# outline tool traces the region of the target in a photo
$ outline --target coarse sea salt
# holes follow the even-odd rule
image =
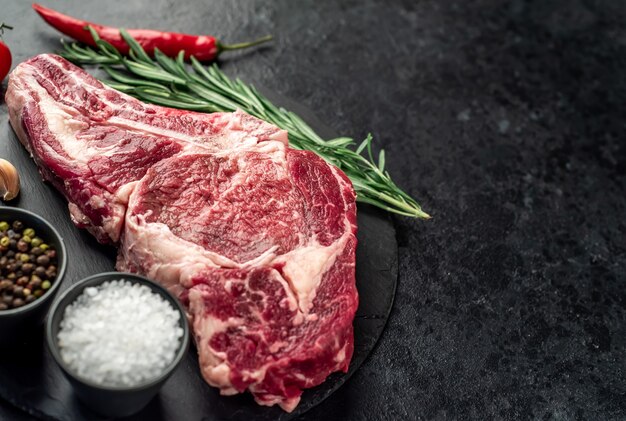
[[[181,344],[183,330],[180,326],[180,314],[169,302],[146,286],[120,279],[106,282],[96,287],[87,287],[65,310],[58,335],[58,341],[61,357],[71,370],[83,378],[103,386],[114,387],[132,387],[149,381],[159,376],[173,360]]]

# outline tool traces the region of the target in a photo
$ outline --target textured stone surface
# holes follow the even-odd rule
[[[322,120],[342,133],[360,138],[370,130],[387,153],[388,167],[398,184],[414,195],[435,218],[427,222],[396,218],[400,248],[400,279],[396,303],[387,328],[371,358],[342,389],[302,419],[626,419],[626,291],[623,286],[626,276],[626,131],[623,108],[626,103],[626,4],[608,0],[559,0],[393,1],[232,1],[190,2],[127,0],[122,13],[117,8],[98,6],[96,1],[46,2],[79,15],[122,26],[144,26],[220,34],[227,41],[237,41],[270,32],[279,37],[272,47],[224,56],[223,67],[228,73],[262,85],[314,109]],[[4,37],[13,48],[16,61],[54,48],[57,36],[24,7],[10,9],[4,21],[19,20],[22,26]]]

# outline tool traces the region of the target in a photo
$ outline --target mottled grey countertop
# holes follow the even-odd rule
[[[143,26],[220,35],[227,41],[239,41],[270,32],[278,38],[272,47],[230,55],[221,62],[226,72],[267,88],[314,109],[321,120],[341,133],[362,139],[369,131],[387,152],[388,168],[398,184],[414,195],[435,218],[427,222],[396,217],[400,255],[399,287],[394,309],[381,341],[369,359],[346,385],[301,420],[333,419],[626,419],[626,287],[626,3],[612,0],[340,1],[207,1],[129,0],[112,7],[96,1],[44,2],[77,15],[127,27]],[[29,2],[0,0],[11,7],[0,12],[0,20],[23,24],[4,36],[13,49],[16,62],[54,47],[56,35],[29,10]],[[0,417],[27,420],[4,403]],[[32,32],[42,41],[34,46]]]

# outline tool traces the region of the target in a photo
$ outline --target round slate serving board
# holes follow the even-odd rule
[[[198,420],[288,420],[300,415],[321,402],[341,386],[360,366],[372,350],[383,330],[393,303],[396,288],[398,264],[395,231],[388,214],[367,205],[358,205],[358,240],[356,273],[360,302],[355,321],[355,350],[348,374],[335,373],[319,386],[304,392],[300,405],[290,415],[277,407],[268,408],[257,405],[249,394],[227,397],[220,396],[218,390],[207,385],[199,374],[196,350],[193,346],[179,368],[168,381],[154,400],[139,413],[128,419],[173,420],[183,419]],[[6,104],[0,106],[0,156],[12,162],[20,172],[22,189],[20,197],[9,204],[36,212],[48,220],[59,230],[67,245],[69,257],[68,268],[61,290],[92,274],[113,269],[116,252],[114,248],[98,244],[88,232],[75,228],[70,221],[66,200],[50,186],[42,182],[34,163],[19,142],[9,125]],[[68,382],[54,363],[43,343],[43,330],[33,332],[31,338],[20,345],[0,353],[0,396],[14,405],[37,417],[45,419],[99,419],[97,415],[77,401]],[[334,133],[320,122],[309,110],[284,98],[268,94],[271,100],[299,114],[324,138],[334,137]]]

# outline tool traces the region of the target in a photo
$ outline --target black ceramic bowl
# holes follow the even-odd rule
[[[133,274],[114,272],[106,272],[89,277],[80,281],[64,292],[54,304],[50,312],[46,325],[46,338],[48,347],[55,360],[71,383],[76,394],[81,401],[96,412],[108,417],[124,417],[137,412],[147,405],[178,366],[188,349],[189,343],[189,329],[184,309],[178,300],[171,295],[166,289],[147,278]],[[174,308],[180,312],[180,325],[184,332],[181,340],[181,344],[173,360],[161,375],[146,382],[132,387],[112,387],[99,385],[89,380],[80,377],[65,364],[61,357],[57,337],[66,307],[70,304],[82,293],[85,288],[99,285],[106,281],[123,279],[135,283],[145,285],[168,301]]]
[[[52,225],[41,217],[29,211],[17,208],[0,206],[0,221],[6,221],[10,223],[18,219],[27,227],[33,228],[36,232],[38,237],[42,238],[45,242],[54,247],[57,253],[57,275],[49,290],[39,298],[30,303],[18,308],[0,311],[0,346],[9,347],[37,329],[43,322],[63,279],[67,263],[67,252],[62,237]]]

